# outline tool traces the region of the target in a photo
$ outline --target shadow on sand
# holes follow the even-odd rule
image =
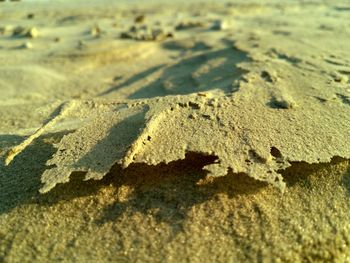
[[[84,173],[78,172],[72,174],[70,183],[60,184],[48,193],[41,195],[38,191],[41,186],[40,177],[46,168],[45,163],[51,157],[55,150],[49,143],[45,143],[45,137],[37,141],[16,158],[9,167],[0,166],[0,214],[6,214],[18,206],[33,204],[43,206],[53,206],[61,201],[69,201],[82,197],[92,198],[98,195],[103,187],[112,187],[116,195],[111,195],[109,204],[104,206],[95,220],[95,224],[102,226],[106,223],[121,220],[122,216],[131,216],[136,213],[151,215],[160,223],[167,223],[175,234],[182,230],[191,209],[197,205],[215,199],[217,195],[224,194],[233,199],[255,194],[267,187],[266,183],[256,181],[244,174],[235,174],[229,171],[227,176],[207,179],[207,172],[202,169],[204,166],[218,161],[216,156],[207,156],[196,153],[188,153],[185,159],[171,162],[167,164],[160,164],[153,166],[140,163],[131,165],[124,170],[118,165],[114,165],[109,174],[99,181],[83,181]],[[314,180],[321,181],[317,186],[323,188],[322,184],[328,184],[329,179],[326,172],[319,178],[315,172],[321,169],[332,170],[333,165],[350,161],[340,158],[334,158],[330,164],[318,164],[312,165],[304,163],[294,163],[282,173],[289,189],[296,185],[301,189],[308,190],[313,188]],[[334,184],[342,184],[350,197],[350,167],[348,166],[347,171],[338,178],[331,180]],[[120,191],[124,188],[131,189],[126,198],[120,199]],[[16,141],[20,138],[2,136],[0,139]],[[278,190],[268,186],[278,196]],[[64,134],[49,135],[61,138]]]
[[[45,143],[45,137],[38,140],[30,146],[7,167],[0,165],[0,215],[5,214],[20,206],[33,204],[43,206],[53,206],[59,202],[73,200],[80,197],[92,197],[98,194],[103,187],[112,185],[116,192],[124,186],[132,188],[132,193],[125,202],[120,202],[115,195],[112,203],[104,207],[95,223],[100,226],[110,221],[116,221],[121,216],[136,213],[148,214],[152,212],[157,221],[169,224],[175,232],[180,231],[189,210],[195,205],[208,201],[220,193],[225,193],[232,198],[239,195],[253,194],[266,184],[254,180],[243,174],[234,174],[230,171],[227,176],[213,179],[205,184],[198,183],[207,177],[207,172],[201,169],[206,165],[217,162],[217,156],[206,156],[195,153],[188,153],[185,159],[171,162],[167,164],[161,164],[153,166],[144,164],[133,164],[123,170],[119,165],[115,165],[103,179],[98,181],[91,180],[83,181],[85,173],[79,172],[72,173],[70,182],[66,184],[60,184],[46,194],[39,194],[41,183],[40,178],[46,167],[45,163],[54,154],[55,150],[49,143]],[[62,134],[56,136],[64,136]]]
[[[217,50],[205,50],[204,52],[196,53],[191,56],[187,56],[176,63],[167,66],[163,65],[155,66],[137,74],[131,77],[118,85],[112,87],[99,95],[101,96],[120,91],[123,89],[130,89],[130,86],[139,81],[145,80],[153,74],[157,72],[161,71],[161,76],[150,83],[131,93],[128,98],[133,99],[151,98],[160,96],[175,95],[182,95],[213,90],[219,90],[225,93],[229,93],[238,91],[234,81],[241,78],[243,71],[237,67],[238,63],[248,60],[246,54],[239,50],[232,47]]]

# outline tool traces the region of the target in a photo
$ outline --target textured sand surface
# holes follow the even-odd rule
[[[349,206],[350,184],[350,47],[350,7],[347,2],[333,1],[289,2],[281,5],[278,1],[252,1],[189,3],[136,2],[131,4],[104,2],[98,3],[55,3],[52,9],[48,3],[2,3],[0,31],[0,158],[0,261],[11,262],[25,261],[102,262],[110,261],[171,262],[185,261],[194,262],[232,261],[279,262],[350,261],[350,220]]]

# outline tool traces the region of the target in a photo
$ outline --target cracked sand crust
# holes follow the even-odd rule
[[[184,159],[188,152],[217,156],[217,161],[204,167],[209,176],[225,176],[230,169],[235,173],[243,173],[255,179],[267,182],[284,191],[285,187],[280,171],[290,166],[292,162],[321,163],[329,162],[334,156],[350,159],[350,148],[347,143],[350,138],[350,117],[349,96],[345,89],[348,79],[343,68],[349,66],[347,61],[337,60],[338,55],[333,54],[324,60],[314,55],[312,45],[293,36],[286,39],[284,31],[262,32],[257,30],[243,33],[238,30],[235,36],[220,38],[215,46],[210,43],[177,39],[166,42],[161,46],[166,49],[179,51],[189,49],[196,53],[192,56],[181,55],[181,59],[152,67],[99,94],[102,98],[86,100],[76,100],[72,103],[64,104],[61,112],[19,145],[9,150],[5,163],[9,164],[16,156],[51,126],[58,130],[62,129],[62,123],[55,123],[68,117],[84,121],[55,145],[57,151],[47,163],[48,167],[42,176],[43,187],[40,192],[47,192],[60,183],[68,182],[72,173],[76,171],[86,172],[85,179],[101,179],[118,163],[124,168],[135,162],[153,165]],[[162,52],[158,46],[147,43],[138,43],[131,47],[127,44],[86,45],[71,54],[61,50],[51,55],[54,60],[76,54],[77,60],[71,65],[76,73],[129,59],[133,56],[143,59],[153,59],[156,52]],[[152,75],[151,81],[147,80],[142,89],[134,89],[139,80]],[[78,63],[79,58],[92,58],[90,64]],[[273,47],[271,42],[278,42],[279,46]]]
[[[230,168],[235,173],[244,173],[255,179],[268,182],[284,192],[285,186],[280,171],[290,166],[290,163],[304,161],[308,163],[330,162],[331,158],[335,156],[350,158],[350,149],[345,142],[350,138],[350,109],[341,105],[330,105],[314,104],[311,113],[306,100],[296,99],[302,107],[295,109],[278,109],[267,106],[254,94],[246,95],[253,90],[247,83],[243,83],[238,92],[220,97],[210,96],[210,98],[201,95],[175,96],[143,100],[126,104],[121,110],[112,103],[97,101],[92,106],[84,109],[87,115],[95,115],[91,120],[74,132],[67,135],[56,145],[57,152],[47,163],[49,167],[42,176],[43,187],[41,193],[49,191],[57,184],[68,182],[71,174],[75,171],[86,171],[85,179],[100,179],[107,174],[117,162],[125,169],[132,163],[145,163],[149,165],[156,165],[160,163],[167,163],[185,158],[186,153],[191,152],[217,156],[217,161],[203,168],[209,172],[209,176],[225,176]],[[8,158],[12,159],[11,153]]]

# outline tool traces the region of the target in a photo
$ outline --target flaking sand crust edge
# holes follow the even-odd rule
[[[244,92],[227,96],[210,98],[200,95],[167,97],[129,103],[119,108],[111,102],[107,103],[95,101],[85,105],[94,105],[86,108],[86,114],[94,117],[75,131],[63,137],[61,141],[55,145],[57,152],[47,163],[49,167],[42,176],[43,187],[41,193],[49,191],[57,184],[68,182],[71,174],[76,171],[86,172],[85,179],[102,179],[117,162],[125,169],[132,163],[142,163],[153,165],[184,159],[187,152],[217,156],[217,161],[204,167],[211,176],[225,176],[230,168],[235,173],[243,173],[255,179],[267,182],[277,187],[283,192],[286,187],[280,172],[290,166],[291,162],[323,163],[328,162],[335,156],[346,158],[350,158],[350,148],[344,143],[349,137],[350,121],[345,118],[346,114],[334,119],[336,109],[322,105],[318,109],[319,114],[315,115],[305,123],[306,108],[299,110],[281,110],[271,109],[255,100],[244,101]]]

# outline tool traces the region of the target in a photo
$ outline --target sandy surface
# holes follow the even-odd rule
[[[277,1],[249,1],[221,2],[177,1],[170,4],[158,1],[120,1],[76,2],[60,1],[52,2],[1,2],[0,42],[0,261],[13,262],[259,262],[350,262],[350,146],[350,47],[350,5],[345,1],[297,1],[281,4]]]

